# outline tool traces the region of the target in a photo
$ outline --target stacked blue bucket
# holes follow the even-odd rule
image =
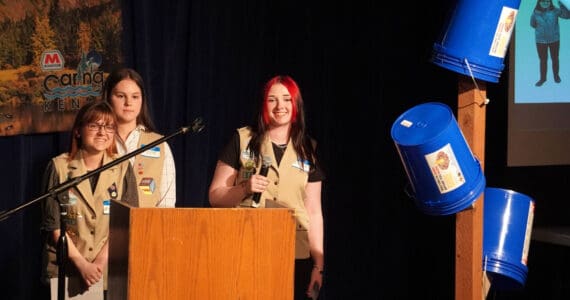
[[[483,269],[489,276],[492,285],[498,289],[512,289],[524,286],[528,270],[526,265],[534,212],[534,201],[527,196],[513,191],[494,188],[485,188],[485,178],[479,163],[470,150],[449,107],[440,103],[424,103],[408,110],[394,121],[391,133],[413,191],[412,196],[417,207],[425,213],[432,215],[446,215],[456,213],[471,206],[481,193],[485,193],[484,210]],[[437,41],[433,46],[431,61],[437,65],[464,75],[490,82],[497,82],[504,67],[503,60],[506,54],[521,0],[457,0]]]
[[[524,287],[527,276],[527,261],[534,210],[534,201],[526,195],[509,190],[487,187],[483,171],[476,157],[472,154],[451,110],[447,105],[435,102],[428,102],[416,106],[406,111],[396,119],[391,128],[391,134],[412,188],[411,196],[416,206],[423,212],[430,215],[450,215],[471,207],[481,193],[485,192],[483,230],[483,270],[487,273],[494,288],[506,290]]]
[[[434,44],[431,61],[437,65],[456,72],[490,82],[497,82],[504,67],[503,61],[506,54],[521,0],[458,0],[447,21],[445,28],[441,33],[438,41]]]
[[[505,290],[519,289],[525,286],[528,271],[527,262],[535,207],[534,200],[523,194],[511,190],[487,187],[485,191],[484,205],[483,254],[483,270],[487,273],[492,284],[496,289]]]
[[[470,207],[483,191],[485,186],[485,178],[480,164],[471,152],[451,110],[447,105],[436,102],[430,102],[413,107],[397,118],[392,127],[391,134],[405,169],[413,191],[413,198],[416,206],[425,213],[431,215],[446,215],[453,214]]]

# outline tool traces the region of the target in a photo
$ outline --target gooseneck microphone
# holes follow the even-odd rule
[[[272,162],[271,157],[269,156],[263,156],[262,162],[262,166],[258,175],[267,176],[269,167],[271,166]],[[261,193],[257,192],[253,195],[252,199],[253,201],[252,206],[257,207],[259,206],[260,199],[261,195]]]

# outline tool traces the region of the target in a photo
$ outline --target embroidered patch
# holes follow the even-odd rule
[[[68,205],[76,205],[78,200],[77,196],[73,193],[74,192],[69,191],[68,196]]]
[[[68,191],[67,203],[63,205],[64,207],[62,213],[62,215],[64,215],[66,224],[71,225],[76,225],[78,221],[78,220],[81,216],[78,212],[77,206],[78,202],[78,198],[72,191]]]
[[[247,149],[242,151],[241,156],[244,161],[242,176],[243,179],[249,179],[255,172],[255,163],[252,156],[252,152]]]
[[[144,172],[144,166],[143,164],[139,162],[138,164],[137,162],[136,171],[139,175],[142,175]]]
[[[139,183],[139,187],[143,193],[147,195],[151,195],[154,192],[155,188],[155,183],[154,179],[149,177],[144,177],[146,178],[142,178],[141,182]]]

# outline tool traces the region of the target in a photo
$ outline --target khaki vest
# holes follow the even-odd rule
[[[95,191],[91,190],[89,179],[85,179],[77,185],[77,189],[71,188],[61,196],[62,202],[75,203],[74,205],[67,206],[66,231],[81,255],[89,261],[93,261],[108,239],[111,198],[119,201],[123,191],[123,181],[128,168],[128,160],[99,173],[99,177]],[[88,172],[83,163],[81,151],[79,151],[75,158],[69,162],[67,152],[52,159],[61,184],[71,178],[75,178],[83,175]],[[49,251],[49,262],[47,270],[50,277],[58,277],[55,252]],[[103,160],[104,165],[113,160],[105,152]],[[104,270],[105,278],[105,289],[106,285],[107,270]],[[66,271],[71,271],[69,266]]]
[[[278,205],[294,209],[294,214],[296,221],[296,237],[295,258],[300,259],[310,257],[310,252],[308,235],[309,221],[308,215],[304,205],[305,193],[305,187],[308,181],[308,163],[302,166],[298,160],[296,153],[290,140],[278,167],[277,165],[272,144],[268,137],[262,144],[260,151],[261,157],[267,156],[271,157],[272,164],[268,171],[268,178],[270,183],[266,190],[261,194],[260,207],[265,207],[267,202],[271,201]],[[251,138],[251,130],[247,127],[237,129],[240,137],[240,167],[238,175],[236,178],[236,185],[243,181],[247,180],[253,173],[258,174],[261,164],[255,169],[252,155],[246,148]],[[241,201],[240,206],[245,207],[251,207],[252,201],[251,196]],[[262,158],[258,159],[261,162]]]
[[[139,201],[139,207],[155,207],[161,198],[160,188],[164,163],[164,144],[160,144],[135,156],[134,164],[133,167],[137,182]],[[138,147],[138,149],[159,139],[163,136],[156,133],[141,131]]]

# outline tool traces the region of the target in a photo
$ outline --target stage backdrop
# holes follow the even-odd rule
[[[105,70],[122,61],[121,44],[122,27],[120,0],[56,1],[8,0],[0,2],[0,136],[34,133],[40,133],[70,130],[77,110],[86,102],[100,96],[104,79]]]

